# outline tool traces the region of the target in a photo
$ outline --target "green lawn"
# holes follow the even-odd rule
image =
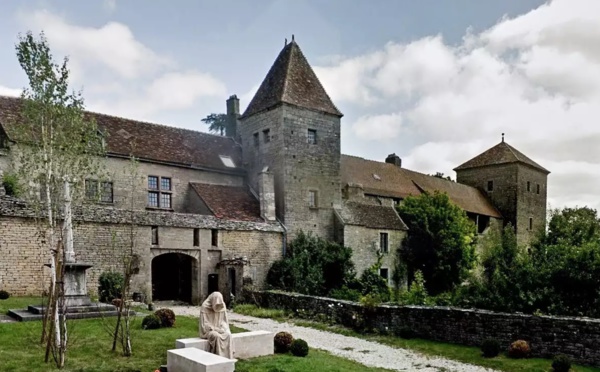
[[[71,345],[68,352],[65,371],[90,372],[116,372],[153,371],[166,362],[167,350],[174,348],[175,340],[179,338],[195,337],[198,333],[198,318],[178,316],[174,328],[164,328],[156,330],[141,330],[141,317],[136,317],[133,321],[132,343],[133,357],[126,358],[110,351],[112,340],[107,329],[114,325],[114,318],[100,319],[72,320],[69,324],[69,334]],[[41,331],[41,321],[18,323],[0,323],[0,371],[28,372],[33,371],[57,371],[53,364],[44,364],[44,349],[39,342]],[[383,372],[387,370],[370,368],[311,348],[309,355],[305,358],[300,358],[289,355],[277,355],[236,362],[236,371],[247,372],[267,372],[274,367],[278,367],[285,372],[303,371],[348,372],[370,371]],[[24,308],[29,304],[41,303],[39,299],[31,298],[11,298],[7,300],[0,300],[0,313],[5,314],[8,309]],[[232,332],[240,332],[244,329],[232,327]]]
[[[270,318],[280,321],[287,321],[298,325],[374,341],[394,347],[408,349],[428,355],[445,357],[449,359],[509,372],[547,372],[551,370],[551,360],[533,358],[522,360],[510,359],[503,355],[495,358],[482,358],[480,348],[438,342],[420,339],[404,339],[392,336],[373,335],[360,334],[351,329],[345,327],[291,318],[281,310],[258,308],[253,305],[239,305],[235,307],[235,312],[252,316]],[[574,365],[571,372],[600,372],[600,368]]]

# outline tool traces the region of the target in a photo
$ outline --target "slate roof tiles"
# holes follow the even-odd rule
[[[260,203],[248,189],[247,187],[218,185],[205,184],[201,183],[189,183],[206,205],[217,218],[222,219],[239,221],[264,222],[260,215]]]

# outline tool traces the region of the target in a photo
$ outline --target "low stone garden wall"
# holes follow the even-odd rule
[[[410,331],[420,338],[479,347],[484,339],[494,338],[507,348],[510,343],[518,339],[523,339],[529,342],[532,350],[532,356],[551,358],[557,354],[562,353],[570,356],[578,363],[600,366],[600,319],[528,315],[490,312],[492,311],[440,307],[404,306],[382,305],[369,309],[354,302],[273,291],[257,291],[252,294],[253,298],[263,307],[288,310],[300,317],[331,321],[353,328],[373,330],[386,334],[399,334]]]

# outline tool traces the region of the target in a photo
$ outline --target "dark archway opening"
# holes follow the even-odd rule
[[[183,301],[188,303],[192,303],[192,276],[193,258],[187,255],[178,253],[169,253],[155,257],[152,261],[152,277],[153,301],[164,301],[168,300]]]

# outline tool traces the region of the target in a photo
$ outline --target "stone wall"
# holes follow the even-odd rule
[[[367,319],[367,328],[376,329],[381,333],[393,334],[404,328],[410,328],[418,337],[431,340],[475,346],[480,346],[483,340],[489,338],[495,338],[505,347],[517,339],[527,340],[530,344],[533,356],[550,358],[559,353],[567,354],[579,363],[600,366],[600,319],[525,315],[521,314],[497,313],[482,310],[462,309],[439,307],[399,306],[381,305],[373,311],[368,312],[359,304],[346,301],[271,291],[253,293],[263,307],[290,310],[297,314],[311,317],[322,314],[345,326],[356,327],[360,319]]]
[[[133,278],[132,291],[145,293],[148,300],[152,299],[152,259],[164,253],[180,253],[190,256],[199,263],[192,280],[197,280],[198,293],[192,295],[193,300],[206,296],[208,289],[208,274],[218,273],[217,265],[222,259],[232,257],[246,257],[248,262],[245,269],[257,286],[261,288],[271,263],[281,257],[283,231],[279,223],[264,223],[225,221],[208,216],[137,210],[132,216],[136,224],[134,228],[134,253],[140,256],[139,273]],[[0,257],[0,288],[7,290],[14,295],[40,295],[47,286],[48,271],[43,267],[48,261],[48,249],[38,231],[34,216],[35,212],[24,203],[14,198],[0,196]],[[130,212],[101,206],[75,209],[74,246],[78,262],[85,262],[94,265],[88,272],[88,291],[96,294],[98,277],[103,271],[119,269],[123,255],[130,248]],[[158,226],[159,244],[153,246],[151,236],[152,226]],[[199,229],[199,246],[194,246],[194,229]],[[217,246],[212,245],[212,230],[218,233]]]
[[[518,200],[517,215],[517,219],[518,223],[517,228],[517,236],[520,242],[529,242],[538,234],[540,230],[545,229],[546,224],[547,192],[547,175],[538,170],[528,166],[520,165],[518,171],[518,183],[517,196]],[[528,181],[530,185],[529,192],[527,188]],[[539,184],[539,195],[536,191]],[[530,219],[531,217],[532,226],[530,226]]]

